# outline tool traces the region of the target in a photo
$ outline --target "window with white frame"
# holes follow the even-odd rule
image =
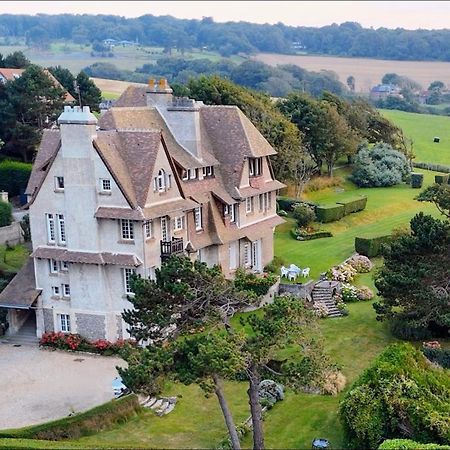
[[[246,200],[246,213],[250,213],[253,212],[253,197],[247,197]]]
[[[189,179],[189,175],[188,170],[184,170],[183,168],[182,173],[182,180],[187,181]]]
[[[154,185],[155,191],[162,192],[166,190],[166,175],[164,169],[160,169],[158,172],[157,178],[156,176],[154,181],[155,185],[155,187]]]
[[[64,215],[60,214],[57,214],[58,223],[58,227],[59,243],[63,245],[67,244],[66,243],[66,240],[65,223]]]
[[[230,207],[231,209],[230,205],[226,204],[225,203],[223,210],[223,215],[226,216],[230,214]]]
[[[250,251],[250,247],[248,243],[245,243],[244,246],[244,267],[248,267],[250,266],[251,258]]]
[[[62,287],[63,296],[66,297],[70,297],[70,285],[68,284],[63,284]]]
[[[55,219],[55,215],[47,212],[46,216],[47,230],[47,235],[48,243],[55,243],[56,241]]]
[[[64,189],[64,177],[62,176],[56,176],[55,179],[55,190],[59,191],[63,191]]]
[[[153,237],[153,222],[151,221],[146,221],[144,225],[145,237],[147,239],[149,239]]]
[[[174,231],[178,231],[183,229],[184,227],[184,217],[182,216],[177,216],[179,217],[175,217],[174,222]]]
[[[214,167],[212,166],[207,166],[202,168],[203,177],[210,177],[214,176]]]
[[[189,180],[195,179],[198,178],[198,169],[188,169],[188,174]]]
[[[60,290],[60,286],[52,286],[52,296],[55,297],[59,297],[61,292]]]
[[[127,294],[133,294],[134,292],[132,291],[131,284],[131,277],[136,273],[135,269],[129,268],[124,268],[123,271],[124,287],[126,295]]]
[[[51,259],[49,261],[49,266],[50,274],[56,274],[59,272],[59,268],[57,260]]]
[[[156,266],[151,266],[148,271],[148,276],[149,280],[156,281]]]
[[[271,206],[271,193],[269,192],[265,192],[267,193],[260,194],[259,197],[259,210],[262,211],[267,211]]]
[[[236,222],[237,214],[237,204],[232,204],[234,205],[230,205],[230,221],[231,223],[235,223]]]
[[[202,208],[200,207],[198,207],[194,209],[194,213],[195,225],[197,231],[202,229]]]
[[[249,165],[249,175],[252,176],[258,176],[262,174],[262,158],[250,158],[248,159]]]
[[[59,323],[60,331],[69,333],[71,330],[70,314],[58,314]]]
[[[121,236],[122,240],[126,240],[130,241],[134,239],[134,226],[133,222],[129,219],[121,219],[120,222],[120,226]]]
[[[100,179],[100,188],[101,192],[108,193],[110,193],[112,188],[110,179]]]
[[[69,263],[66,261],[61,261],[60,264],[60,270],[63,271],[68,271],[69,269]]]

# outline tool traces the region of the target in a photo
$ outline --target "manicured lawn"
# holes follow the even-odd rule
[[[354,252],[354,237],[361,236],[388,234],[394,229],[408,224],[411,218],[420,211],[437,216],[439,215],[434,205],[413,200],[420,191],[404,184],[387,188],[375,188],[359,189],[350,182],[345,182],[343,188],[330,188],[306,194],[308,199],[320,204],[325,204],[347,199],[363,194],[368,197],[367,205],[365,210],[345,217],[339,221],[322,225],[321,229],[333,232],[333,237],[301,242],[294,240],[290,233],[295,224],[293,219],[287,219],[287,223],[278,226],[275,233],[275,254],[283,258],[287,264],[293,263],[301,267],[311,267],[311,277],[317,279],[320,273],[326,271],[332,266],[343,261]],[[434,183],[434,172],[417,170],[424,173],[424,186]],[[341,169],[335,175],[347,175],[348,171]]]
[[[28,256],[29,252],[27,248],[21,245],[8,249],[4,246],[0,245],[0,270],[10,271],[15,272],[19,271],[24,264]]]
[[[381,114],[389,119],[402,129],[407,137],[413,140],[414,144],[414,150],[416,154],[416,161],[441,164],[450,166],[450,117],[433,115],[421,114],[392,110],[380,110]],[[434,143],[432,139],[436,136],[440,137],[440,143]]]

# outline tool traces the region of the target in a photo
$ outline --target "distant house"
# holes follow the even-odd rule
[[[108,38],[103,40],[103,44],[108,45],[114,45],[118,43],[116,39]]]
[[[370,92],[370,99],[374,101],[379,100],[385,100],[389,96],[394,96],[403,97],[400,93],[400,89],[398,86],[389,84],[380,84],[373,87]]]
[[[10,81],[20,78],[25,69],[7,68],[0,68],[0,81],[4,84]],[[44,73],[48,76],[55,86],[65,90],[63,86],[60,83],[47,69],[43,69]],[[76,102],[74,98],[70,93],[66,91],[65,98],[65,103],[71,103]]]

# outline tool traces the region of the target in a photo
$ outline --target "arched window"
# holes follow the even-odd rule
[[[160,169],[156,178],[156,186],[158,191],[164,191],[166,187],[166,183],[165,172],[163,169]]]

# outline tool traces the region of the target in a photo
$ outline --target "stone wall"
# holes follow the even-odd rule
[[[8,226],[0,227],[0,245],[4,245],[7,243],[13,246],[24,242],[22,229],[19,222],[14,222]]]
[[[105,315],[100,315],[88,314],[76,313],[77,333],[89,340],[94,341],[98,339],[105,339]]]
[[[288,284],[280,283],[279,288],[279,294],[285,294],[294,296],[305,299],[309,301],[312,299],[311,294],[314,287],[316,283],[313,279],[307,282],[308,283]]]
[[[117,339],[123,339],[122,317],[121,315],[117,315],[116,317],[117,329]]]
[[[55,331],[54,321],[53,314],[53,310],[51,309],[43,309],[44,328],[45,332],[51,332]]]

